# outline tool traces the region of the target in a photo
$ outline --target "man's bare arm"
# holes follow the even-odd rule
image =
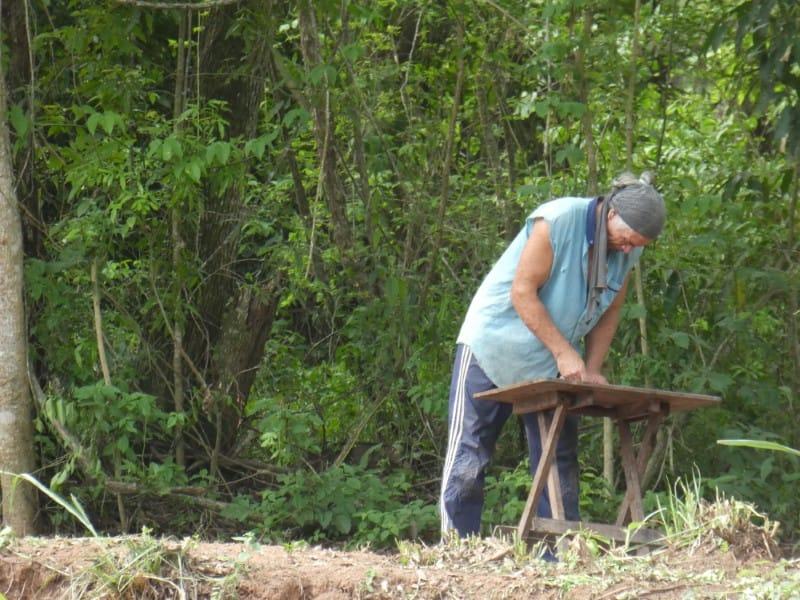
[[[621,310],[625,300],[628,283],[627,276],[620,290],[606,311],[586,337],[586,356],[587,380],[596,383],[608,383],[601,372],[603,364],[619,323]]]
[[[539,298],[538,291],[549,278],[553,260],[553,253],[549,237],[549,226],[546,221],[540,219],[535,221],[531,233],[522,253],[511,288],[511,302],[524,323],[554,356],[561,376],[570,381],[581,381],[586,378],[587,370],[584,361],[553,323],[551,316]]]

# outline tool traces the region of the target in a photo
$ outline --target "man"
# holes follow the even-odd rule
[[[449,440],[444,466],[440,504],[443,535],[454,528],[461,537],[479,533],[485,472],[501,428],[511,413],[511,405],[473,398],[479,392],[532,379],[560,377],[576,382],[607,383],[600,370],[615,332],[626,293],[629,272],[641,254],[643,247],[659,235],[665,222],[665,205],[646,172],[639,180],[627,173],[616,180],[610,194],[596,198],[563,198],[544,203],[528,217],[525,225],[486,277],[472,301],[459,334],[449,401]],[[578,501],[577,417],[568,415],[556,452],[566,519],[579,520]],[[534,414],[523,416],[529,448],[531,471],[535,471],[541,452],[541,439]],[[545,493],[536,511],[540,517],[551,517],[549,501]]]

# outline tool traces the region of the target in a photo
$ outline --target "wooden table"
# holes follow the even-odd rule
[[[511,403],[515,414],[537,413],[542,447],[541,458],[535,472],[531,488],[517,531],[519,538],[524,539],[530,531],[558,535],[570,530],[589,529],[615,540],[649,543],[661,536],[657,531],[641,529],[631,536],[623,527],[629,519],[639,522],[644,520],[640,482],[653,447],[659,427],[670,413],[720,404],[721,399],[713,396],[605,384],[571,383],[557,379],[541,379],[504,387],[477,394],[476,398]],[[620,452],[626,483],[626,491],[615,525],[569,521],[565,520],[558,469],[553,467],[556,444],[564,423],[567,413],[610,418],[617,423],[620,441]],[[553,519],[533,518],[546,482]],[[630,423],[646,419],[646,427],[637,456],[633,445]]]

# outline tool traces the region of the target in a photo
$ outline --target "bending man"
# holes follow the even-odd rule
[[[473,399],[479,392],[532,379],[562,377],[570,381],[606,383],[601,368],[618,324],[630,270],[641,255],[642,248],[660,234],[665,220],[664,201],[645,176],[639,180],[626,173],[617,180],[609,194],[595,198],[566,197],[547,202],[535,210],[482,283],[472,301],[459,334],[449,400],[449,440],[444,466],[440,504],[443,535],[454,528],[461,536],[480,533],[485,471],[502,427],[513,410],[509,404]],[[567,520],[579,520],[578,501],[577,416],[568,416],[557,445],[556,456]],[[535,414],[523,416],[529,449],[531,471],[535,471],[541,452],[541,442]],[[545,493],[536,511],[540,517],[551,517],[549,501]]]

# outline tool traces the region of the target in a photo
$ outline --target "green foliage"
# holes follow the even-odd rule
[[[344,541],[353,546],[368,544],[377,547],[388,547],[398,539],[423,537],[430,540],[439,524],[434,506],[424,504],[420,499],[407,500],[410,488],[407,474],[400,470],[382,478],[377,471],[358,466],[345,464],[318,472],[298,470],[279,478],[277,489],[262,492],[260,501],[256,504],[244,497],[239,497],[224,515],[239,520],[260,519],[265,534],[280,540],[299,538],[315,541]]]
[[[710,482],[728,495],[748,501],[781,522],[785,532],[795,531],[800,525],[800,514],[797,510],[794,489],[800,480],[800,471],[796,450],[767,439],[775,435],[753,428],[745,431],[731,430],[723,433],[733,436],[743,433],[753,439],[740,439],[718,440],[718,443],[732,448],[724,450],[723,458],[730,466],[730,471],[709,479]],[[765,455],[747,450],[747,448],[771,450],[775,452]]]
[[[523,511],[531,483],[531,477],[528,462],[524,461],[512,470],[503,471],[497,476],[490,475],[486,476],[483,518],[484,530],[490,532],[498,525],[508,525],[519,521]]]
[[[185,89],[177,91],[179,12],[78,1],[32,13],[34,84],[13,72],[8,120],[26,228],[26,286],[33,367],[48,395],[37,425],[39,451],[53,487],[80,491],[88,512],[113,519],[117,509],[96,486],[51,424],[57,419],[96,460],[95,473],[119,465],[120,476],[157,491],[193,482],[221,501],[233,500],[230,518],[259,518],[269,535],[390,544],[394,537],[435,535],[433,503],[446,439],[446,403],[453,344],[470,296],[531,209],[552,197],[586,193],[586,124],[592,127],[601,189],[625,166],[625,100],[634,33],[630,4],[514,1],[448,6],[425,2],[313,3],[317,32],[306,36],[297,2],[258,12],[243,4],[197,17],[183,42]],[[745,497],[796,529],[798,510],[793,456],[758,458],[712,442],[727,435],[798,445],[798,405],[797,310],[798,7],[790,1],[643,3],[634,99],[633,167],[655,169],[670,213],[666,231],[642,258],[645,306],[629,301],[608,361],[610,381],[721,394],[722,408],[693,413],[672,432],[660,471],[672,478],[689,475],[693,465],[727,491]],[[516,443],[501,450],[486,489],[486,526],[515,521],[530,480]],[[617,496],[599,476],[600,436],[582,434],[582,513],[607,521]],[[113,386],[96,383],[101,379],[89,268],[100,266],[99,299]],[[375,447],[369,467],[330,466],[357,444]],[[258,479],[273,468],[283,474],[277,488],[252,499],[274,481]],[[649,356],[641,356],[640,318],[647,324]],[[585,12],[593,16],[591,36],[580,34]],[[458,107],[454,90],[462,63],[464,85]],[[177,463],[178,434],[185,444],[186,462]],[[182,410],[175,407],[176,380],[184,390]]]

